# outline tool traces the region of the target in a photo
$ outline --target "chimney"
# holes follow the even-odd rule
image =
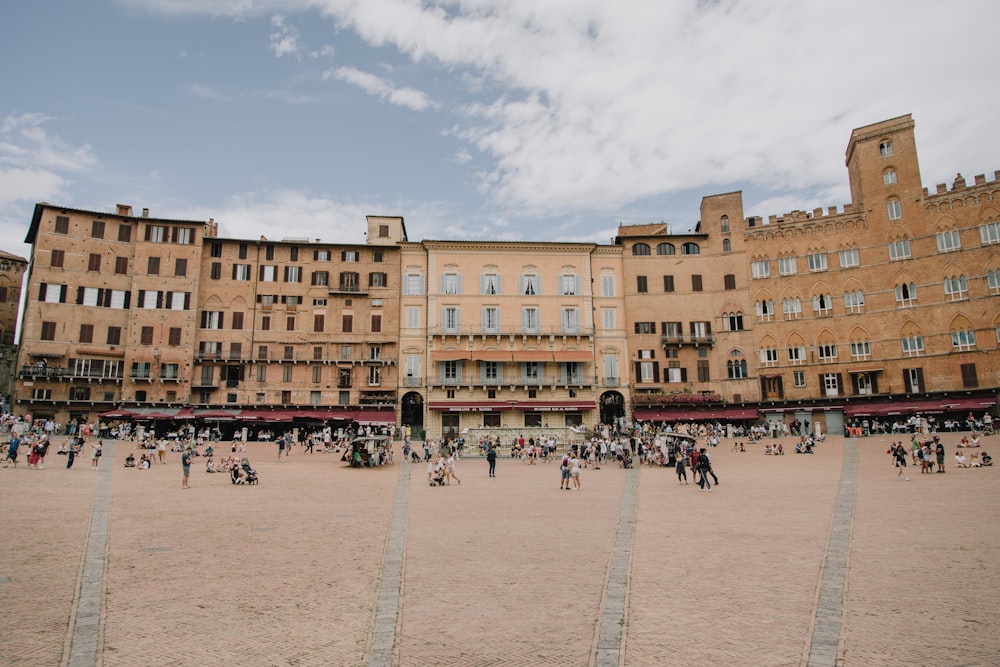
[[[147,208],[143,208],[142,211],[142,217],[144,218],[148,218],[149,216],[149,209]]]

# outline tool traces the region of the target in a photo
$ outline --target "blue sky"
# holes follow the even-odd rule
[[[224,237],[319,238],[328,242],[363,242],[365,214],[404,215],[410,239],[482,239],[607,242],[619,225],[666,220],[676,232],[694,227],[701,196],[742,189],[748,216],[846,204],[850,199],[843,154],[852,128],[912,112],[925,186],[1000,169],[1000,138],[993,121],[1000,104],[994,49],[1000,4],[990,0],[944,3],[933,0],[739,2],[732,0],[506,0],[42,0],[4,3],[0,22],[0,249],[27,257],[23,239],[36,201],[109,212],[120,202],[162,217],[218,221]]]

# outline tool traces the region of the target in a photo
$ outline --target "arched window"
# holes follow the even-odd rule
[[[741,331],[744,329],[743,322],[743,316],[741,312],[736,312],[734,313],[726,313],[724,316],[728,325],[728,330],[733,331]]]
[[[676,255],[676,249],[673,244],[664,242],[657,245],[657,255]]]
[[[690,242],[682,244],[681,250],[681,254],[686,255],[695,255],[700,254],[700,248],[697,243]]]
[[[632,250],[632,254],[635,256],[641,256],[650,255],[650,245],[643,243],[638,243],[633,245]]]
[[[720,220],[720,231],[725,234],[730,232],[730,224],[728,215],[723,215]]]
[[[729,239],[727,238],[728,239],[723,239],[723,252],[730,252],[731,248],[731,243]]]
[[[724,274],[724,290],[736,290],[736,279],[734,274]]]

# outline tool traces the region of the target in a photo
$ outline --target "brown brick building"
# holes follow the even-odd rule
[[[33,245],[14,409],[63,420],[109,413],[183,419],[211,414],[236,420],[400,423],[433,434],[585,428],[616,421],[709,419],[807,421],[837,431],[848,421],[920,414],[959,417],[995,406],[1000,368],[1000,178],[980,176],[927,190],[921,183],[912,118],[905,116],[854,130],[845,156],[852,201],[844,206],[758,218],[745,217],[741,192],[706,196],[694,232],[674,234],[666,223],[621,226],[613,244],[471,241],[408,241],[401,217],[368,216],[366,245],[327,244],[300,239],[221,239],[214,223],[153,219],[121,205],[113,215],[38,204],[27,239]]]

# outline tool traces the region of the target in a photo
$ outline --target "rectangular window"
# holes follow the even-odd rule
[[[576,295],[579,289],[579,282],[577,276],[573,275],[561,275],[559,279],[560,287],[560,291],[563,296],[569,296]]]
[[[251,264],[233,264],[232,280],[246,281],[250,280],[251,274]]]
[[[373,333],[377,333],[381,332],[382,320],[381,314],[371,314],[371,327],[370,331]]]
[[[641,293],[645,293],[648,291],[647,282],[647,276],[636,276],[637,284],[637,292]]]
[[[282,366],[282,382],[291,382],[293,378],[293,367],[287,363]]]
[[[889,243],[889,253],[890,261],[897,261],[907,259],[911,257],[910,243],[908,239],[903,239]]]
[[[959,233],[956,229],[951,231],[941,232],[936,235],[937,241],[938,252],[951,252],[961,248],[961,242]]]
[[[312,273],[311,280],[311,284],[315,286],[329,286],[329,271],[317,271]]]
[[[128,275],[128,257],[115,257],[115,266],[114,273],[120,275]]]
[[[778,259],[779,275],[785,276],[788,275],[793,275],[797,273],[797,257],[784,257]]]
[[[68,216],[57,216],[54,227],[54,233],[59,234],[68,234],[69,220]]]
[[[797,365],[805,363],[805,354],[806,348],[803,346],[793,347],[787,348],[788,360],[791,365]]]
[[[259,280],[263,282],[277,282],[278,278],[278,267],[274,265],[260,265],[260,275]]]
[[[41,329],[41,340],[51,341],[55,340],[56,330],[56,322],[47,322],[43,321]]]
[[[752,278],[755,279],[768,278],[770,275],[770,265],[769,260],[758,260],[752,262],[751,268],[752,272]]]
[[[847,312],[857,313],[862,311],[865,304],[863,292],[859,290],[851,292],[846,292],[844,295],[844,302]]]
[[[540,288],[539,277],[536,275],[530,274],[532,275],[520,275],[520,293],[523,295],[527,295],[531,296],[540,294]]]
[[[817,352],[821,362],[833,362],[837,357],[837,344],[821,344],[817,346]]]
[[[344,314],[342,317],[342,332],[349,333],[353,331],[353,315],[349,314]]]
[[[190,228],[179,228],[175,228],[174,242],[178,244],[193,244],[194,240],[194,230]]]
[[[896,220],[901,219],[902,215],[901,208],[901,203],[897,200],[892,200],[887,203],[887,208],[888,216],[889,220]]]
[[[383,272],[373,272],[369,274],[369,287],[386,287],[388,282],[387,278],[387,274]]]
[[[175,261],[175,266],[174,275],[178,277],[183,277],[187,275],[187,259],[181,258],[177,258]]]
[[[284,266],[284,282],[291,283],[297,283],[301,282],[302,274],[302,268],[299,266]]]
[[[776,366],[779,362],[778,348],[766,348],[760,350],[760,360],[762,365],[767,366]]]
[[[857,359],[865,359],[871,357],[871,348],[870,341],[858,341],[850,343],[850,353],[852,358]]]
[[[454,307],[445,307],[442,311],[442,330],[451,333],[457,333],[460,328],[460,313],[458,308]]]
[[[406,328],[419,328],[420,324],[420,307],[406,307]]]
[[[703,283],[702,276],[697,274],[691,275],[692,285],[692,292],[698,292],[703,291]]]
[[[563,308],[561,312],[562,333],[576,334],[580,332],[580,324],[579,311],[575,308]]]
[[[840,250],[838,254],[840,267],[843,268],[848,268],[858,266],[860,265],[859,256],[859,250],[855,248],[850,249]]]
[[[261,330],[265,331],[269,331],[271,328],[271,316],[262,316],[261,323]]]
[[[663,286],[664,292],[671,293],[675,291],[675,284],[673,275],[663,275]]]
[[[142,326],[140,334],[140,345],[153,345],[153,336],[154,334],[153,327],[149,326]]]
[[[984,245],[988,245],[1000,243],[1000,222],[995,222],[980,226],[981,243]]]
[[[655,322],[635,322],[634,324],[635,334],[651,334],[656,333]]]
[[[64,266],[65,251],[58,249],[52,249],[50,256],[50,267],[60,268]]]
[[[481,276],[481,294],[486,295],[497,295],[501,293],[501,285],[500,276],[495,273],[486,273]]]
[[[907,336],[902,338],[901,341],[903,354],[908,357],[917,356],[921,355],[924,351],[924,342],[922,336],[915,335],[913,336]]]
[[[451,273],[442,275],[442,293],[448,295],[455,295],[459,294],[460,287],[460,277],[458,274]]]
[[[826,271],[828,267],[827,264],[827,253],[815,253],[807,256],[808,266],[808,270],[811,272]]]
[[[890,169],[883,172],[883,185],[888,186],[895,184],[897,181],[897,173],[893,170]]]
[[[168,335],[168,346],[178,346],[181,344],[182,332],[182,327],[170,327]]]
[[[95,272],[99,272],[101,265],[101,254],[91,253],[88,260],[88,271]]]
[[[538,308],[522,308],[522,333],[540,333],[540,313]]]
[[[202,311],[201,316],[201,328],[206,329],[221,329],[223,325],[223,313],[220,311]]]
[[[615,277],[612,275],[606,275],[601,277],[602,292],[602,296],[607,297],[615,297]]]
[[[976,345],[975,332],[972,330],[963,330],[961,331],[954,331],[951,333],[953,349],[954,348],[959,351],[972,350]]]
[[[348,251],[344,250],[346,251],[342,251],[341,261],[349,263],[357,263],[359,260],[359,251]]]
[[[424,283],[422,274],[407,274],[404,279],[404,294],[409,295],[423,295],[424,291]]]
[[[151,225],[146,227],[146,241],[157,243],[162,243],[168,241],[168,227],[157,225]]]
[[[798,388],[802,388],[806,386],[805,371],[793,371],[793,386]]]
[[[109,326],[107,333],[107,345],[119,345],[121,342],[121,327],[115,326]]]
[[[96,220],[92,222],[91,237],[97,239],[103,239],[105,235],[105,222]]]
[[[295,324],[295,316],[286,316],[286,331],[296,331]]]
[[[325,314],[314,314],[314,324],[313,328],[314,332],[323,332],[325,329]]]
[[[976,365],[973,363],[967,363],[960,366],[963,388],[975,388],[979,386],[977,375]]]
[[[159,275],[160,269],[160,258],[150,256],[147,261],[147,275]]]
[[[486,307],[482,309],[482,321],[483,333],[500,333],[500,310],[496,307]]]
[[[697,362],[697,370],[698,382],[710,382],[710,368],[708,360],[700,359]]]
[[[602,309],[602,325],[605,330],[612,330],[616,329],[616,310],[608,308],[609,309]]]
[[[81,324],[80,330],[79,341],[81,343],[86,343],[88,344],[93,342],[94,325],[90,324]]]

